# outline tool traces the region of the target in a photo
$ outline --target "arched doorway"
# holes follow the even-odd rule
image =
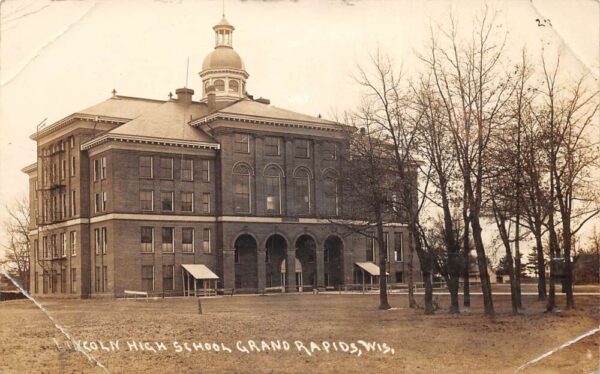
[[[300,264],[300,266],[296,265],[301,271],[296,273],[296,287],[299,292],[310,290],[314,287],[316,287],[316,265],[315,261],[316,257],[316,241],[309,235],[304,234],[297,238],[295,245],[296,264]]]
[[[250,234],[242,234],[236,239],[235,244],[234,263],[235,261],[235,288],[241,291],[256,292],[258,288],[257,265],[257,242]]]
[[[266,287],[285,287],[285,271],[281,271],[281,264],[285,261],[287,249],[287,242],[284,237],[278,234],[272,234],[267,240],[265,246],[265,267]]]
[[[343,242],[337,235],[331,235],[324,241],[324,276],[323,281],[325,287],[333,287],[338,288],[344,283],[343,274]]]

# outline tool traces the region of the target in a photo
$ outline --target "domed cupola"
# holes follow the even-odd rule
[[[208,87],[214,86],[214,90],[217,101],[230,100],[236,100],[245,96],[246,88],[246,80],[249,76],[245,69],[242,59],[232,47],[232,35],[235,28],[226,19],[224,15],[219,23],[213,27],[215,34],[215,49],[204,58],[202,70],[199,74],[203,83],[203,99],[206,100]]]

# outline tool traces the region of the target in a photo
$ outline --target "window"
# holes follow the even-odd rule
[[[267,250],[265,252],[265,263],[270,263],[271,259],[270,258],[270,251],[267,247]]]
[[[403,261],[403,233],[401,232],[395,232],[394,235],[394,261]]]
[[[75,176],[76,160],[75,156],[74,155],[71,159],[70,171],[70,175],[71,177]]]
[[[101,244],[101,236],[100,229],[95,229],[94,232],[94,239],[95,237],[94,246],[95,253],[97,256],[100,252]]]
[[[64,180],[66,176],[66,160],[62,159],[64,160],[61,160],[60,174],[61,180]]]
[[[250,213],[251,209],[250,192],[250,187],[251,169],[246,165],[240,164],[235,167],[233,174],[234,194],[234,211],[237,213]]]
[[[281,154],[280,145],[280,140],[282,140],[278,137],[266,137],[265,139],[264,146],[264,150],[266,155],[273,156],[278,156]]]
[[[34,242],[34,256],[35,256],[34,260],[40,259],[40,252],[39,243],[38,239],[35,239]]]
[[[53,258],[57,258],[58,256],[58,248],[56,239],[56,235],[52,235],[51,237],[52,255]]]
[[[230,80],[229,83],[229,90],[233,92],[239,92],[239,82],[235,80]]]
[[[240,249],[236,248],[234,250],[234,262],[235,264],[239,264],[240,262],[239,250]]]
[[[70,147],[72,150],[75,146],[75,141],[74,136],[71,136],[69,140],[70,142]]]
[[[203,207],[203,213],[210,213],[210,193],[203,193],[202,205]]]
[[[100,176],[100,161],[99,159],[95,159],[93,162],[93,179],[94,181],[98,181]]]
[[[77,232],[75,231],[71,231],[70,234],[70,252],[71,256],[76,256],[77,237]]]
[[[383,238],[384,252],[386,255],[386,262],[389,262],[390,260],[389,245],[388,247],[389,239],[389,232],[384,232],[383,234]]]
[[[161,192],[161,207],[163,211],[173,211],[173,192]]]
[[[150,156],[140,156],[139,161],[139,165],[140,171],[139,169],[140,178],[153,178],[153,158]]]
[[[49,253],[48,248],[48,239],[45,235],[43,238],[43,254],[44,258],[48,258]]]
[[[194,229],[192,228],[183,228],[182,231],[182,252],[187,253],[193,253],[194,251]]]
[[[214,85],[215,91],[220,92],[224,91],[225,89],[225,84],[223,80],[219,79],[214,81]]]
[[[202,163],[202,178],[203,182],[210,182],[210,160],[203,160]]]
[[[250,138],[248,134],[235,134],[235,152],[240,153],[250,153]]]
[[[61,211],[60,213],[62,217],[66,218],[68,214],[67,205],[67,197],[66,193],[62,193],[61,196]]]
[[[325,273],[324,276],[324,283],[325,287],[329,287],[330,285],[329,273]]]
[[[76,192],[77,191],[73,190],[71,192],[71,216],[76,216],[77,212],[76,205]]]
[[[142,266],[141,272],[142,278],[142,290],[147,292],[151,292],[154,291],[154,266],[150,265],[151,266]]]
[[[327,143],[323,145],[322,155],[324,160],[336,160],[337,158],[337,143]]]
[[[395,273],[395,282],[398,283],[403,283],[403,273],[402,271],[398,271],[396,272]]]
[[[185,181],[193,181],[193,160],[189,159],[182,159],[181,162],[181,179]]]
[[[76,291],[76,285],[77,275],[76,268],[72,268],[70,269],[71,287],[71,293],[75,293]]]
[[[103,292],[108,291],[108,276],[107,265],[103,266],[103,270],[102,275],[103,273],[103,279],[102,290]]]
[[[144,190],[140,191],[140,209],[144,211],[153,211],[153,192],[155,191],[149,191]]]
[[[323,254],[325,263],[329,263],[330,261],[330,251],[328,247],[327,246],[324,248],[324,252]]]
[[[174,266],[172,265],[163,265],[163,290],[166,291],[170,291],[174,290],[173,275],[174,277]]]
[[[100,266],[96,266],[95,269],[95,290],[96,292],[100,292],[101,286],[101,268]]]
[[[182,192],[181,195],[181,211],[186,212],[192,212],[193,210],[193,204],[194,200],[193,197],[193,193],[187,192]]]
[[[102,192],[102,210],[104,213],[107,209],[107,192]]]
[[[278,167],[272,166],[265,170],[264,176],[265,180],[265,189],[266,209],[267,213],[276,214],[281,214],[281,179],[282,173]]]
[[[154,250],[153,241],[154,243],[154,231],[152,227],[141,227],[141,251],[147,253],[153,252]]]
[[[205,228],[203,231],[203,249],[205,253],[211,253],[211,229],[209,228]]]
[[[104,254],[108,253],[107,252],[108,234],[106,226],[101,229],[102,239],[102,253]]]
[[[366,238],[366,261],[369,261],[374,262],[375,260],[375,254],[376,242],[374,237],[370,236]],[[369,233],[369,235],[374,235],[373,233]]]
[[[61,257],[66,257],[66,252],[67,244],[66,239],[67,241],[66,235],[65,233],[61,233],[60,236],[60,247]]]
[[[174,228],[168,227],[163,227],[161,231],[162,233],[162,251],[165,252],[173,252],[174,242]]]
[[[338,189],[338,183],[336,178],[334,174],[330,173],[325,176],[323,184],[324,194],[323,192],[324,202],[324,213],[328,216],[336,216],[339,214]]]
[[[107,175],[107,162],[106,157],[102,157],[101,160],[100,178],[103,179],[105,179]]]
[[[295,142],[295,156],[298,158],[309,158],[310,156],[310,145],[308,140],[304,139],[297,139]]]
[[[101,194],[97,193],[95,195],[95,213],[99,213],[101,210],[101,206],[100,195]]]
[[[160,160],[160,178],[163,179],[173,179],[173,158],[165,158],[161,157]]]
[[[310,175],[307,169],[302,168],[297,170],[294,176],[294,180],[295,196],[294,198],[295,202],[296,214],[305,215],[310,214],[311,206],[311,198],[310,179]]]

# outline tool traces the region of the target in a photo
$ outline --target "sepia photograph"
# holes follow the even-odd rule
[[[600,0],[0,0],[0,373],[600,373]]]

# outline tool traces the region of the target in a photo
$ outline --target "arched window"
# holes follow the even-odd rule
[[[234,211],[237,213],[250,213],[251,209],[251,193],[250,195],[251,169],[247,165],[239,164],[233,169],[234,205]]]
[[[208,89],[210,85],[209,81],[206,81],[204,85],[204,91],[206,95],[208,91]]]
[[[282,174],[281,169],[275,166],[271,166],[266,169],[264,173],[265,187],[265,192],[266,212],[273,214],[281,214],[281,196]]]
[[[233,92],[239,92],[239,85],[238,81],[234,80],[230,80],[229,83],[229,90]]]
[[[217,92],[221,92],[225,90],[225,84],[223,80],[219,79],[214,81],[214,85],[215,89]]]
[[[310,214],[311,210],[311,197],[310,178],[310,174],[308,170],[304,168],[299,168],[294,174],[294,189],[295,187],[294,196],[295,208],[297,214],[301,215],[305,215]]]
[[[332,172],[328,172],[324,177],[323,185],[324,195],[324,214],[328,216],[337,216],[339,213],[339,192],[338,181],[336,175]]]

